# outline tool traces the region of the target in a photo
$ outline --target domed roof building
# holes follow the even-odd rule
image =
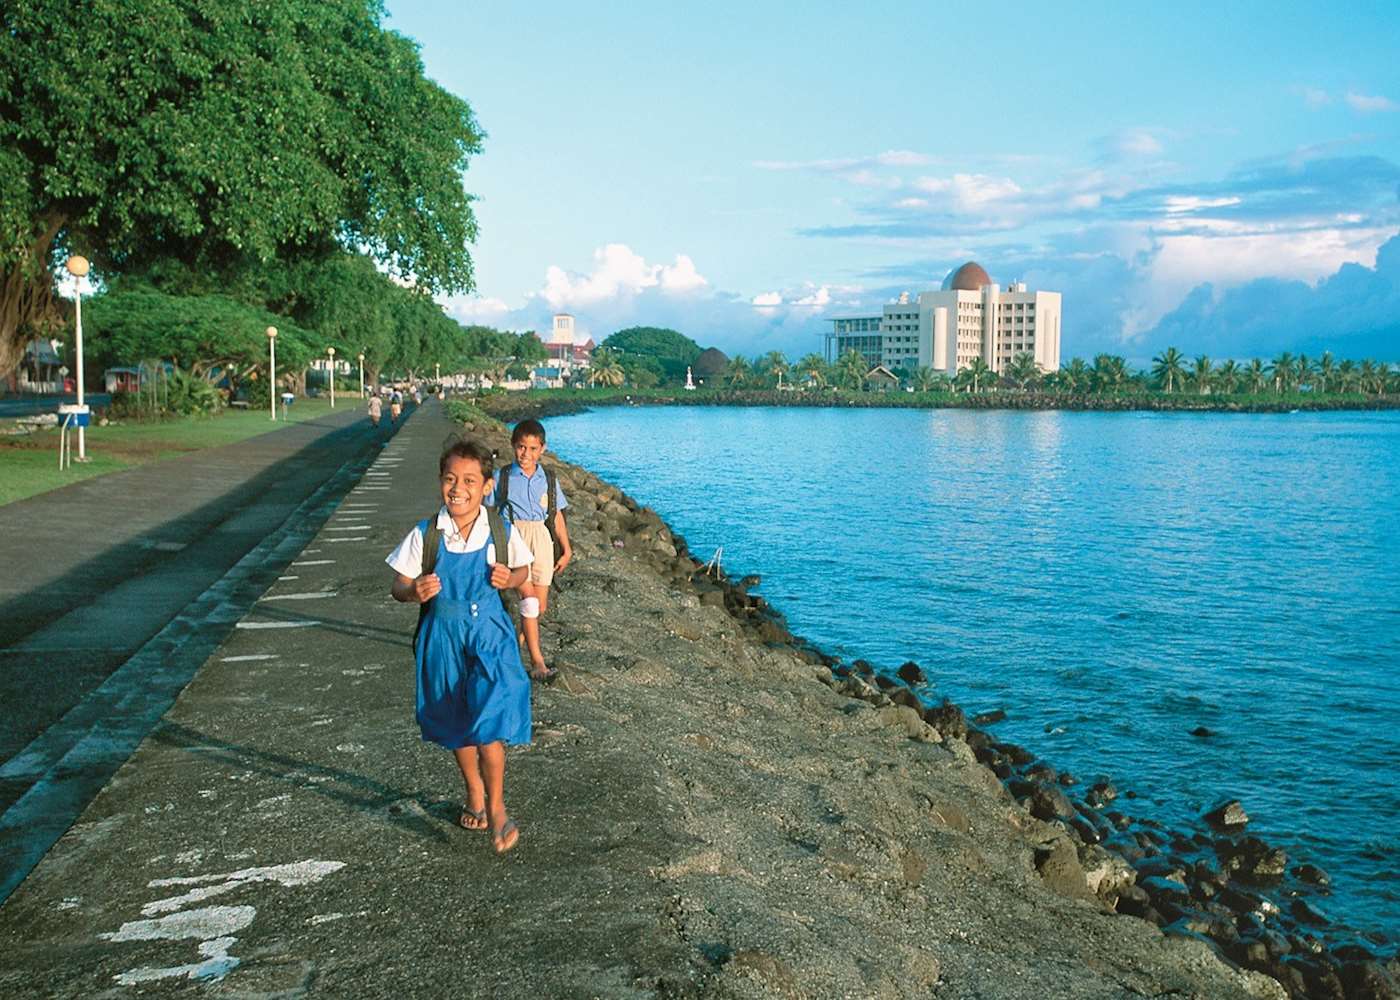
[[[1055,371],[1060,365],[1061,295],[1057,292],[1029,290],[1024,282],[1014,282],[1003,288],[976,261],[967,261],[948,273],[940,288],[919,292],[916,300],[908,292],[885,304],[881,312],[831,318],[833,328],[826,336],[826,358],[830,361],[851,351],[859,352],[870,365],[911,373],[924,366],[953,376],[979,359],[993,372],[1003,372],[1018,356],[1029,355],[1043,372]]]
[[[985,286],[994,284],[992,280],[984,268],[976,262],[968,261],[948,274],[942,283],[941,290],[946,291],[955,290],[976,292]]]

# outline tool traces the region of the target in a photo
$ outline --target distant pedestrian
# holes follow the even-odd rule
[[[382,412],[382,402],[380,398],[377,394],[371,394],[368,401],[368,414],[373,426],[377,428],[380,423]]]
[[[547,611],[553,577],[564,570],[571,560],[572,550],[563,513],[568,504],[553,472],[539,464],[545,448],[545,429],[538,420],[528,419],[517,424],[512,433],[512,445],[517,461],[498,474],[494,494],[494,505],[523,536],[532,553],[529,581],[538,597],[540,616]],[[536,679],[547,679],[552,673],[536,664]]]
[[[390,408],[391,422],[396,424],[402,412],[403,404],[403,398],[401,392],[395,388],[391,396]]]
[[[416,715],[423,739],[452,750],[468,790],[458,824],[469,830],[490,830],[498,854],[514,847],[520,834],[504,803],[505,745],[529,743],[531,730],[530,688],[500,591],[524,585],[532,557],[519,532],[482,504],[494,469],[491,452],[474,441],[457,440],[440,457],[440,487],[443,504],[438,513],[416,525],[386,560],[396,573],[390,592],[397,601],[420,604],[419,626],[414,641],[417,680]]]

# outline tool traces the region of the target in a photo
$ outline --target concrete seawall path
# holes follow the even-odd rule
[[[608,529],[617,494],[583,471],[560,465],[578,556],[560,581],[545,631],[546,652],[563,677],[536,694],[534,743],[509,753],[506,801],[522,832],[517,849],[497,857],[486,835],[457,828],[461,781],[448,753],[420,741],[413,717],[412,608],[391,600],[384,557],[414,522],[436,510],[436,458],[451,425],[435,402],[405,424],[326,521],[209,658],[147,738],[0,910],[0,996],[183,995],[362,997],[1121,997],[1151,995],[1210,998],[1281,996],[1274,981],[1227,967],[1206,945],[1106,911],[1076,874],[1059,879],[1044,861],[1065,843],[1064,830],[1029,817],[967,751],[900,713],[840,695],[795,651],[757,643],[725,612],[662,577],[644,551]]]

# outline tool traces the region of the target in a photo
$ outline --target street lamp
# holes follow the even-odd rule
[[[80,255],[71,255],[66,262],[66,269],[74,277],[76,358],[78,422],[78,462],[87,462],[85,447],[85,426],[86,420],[85,397],[84,361],[81,310],[81,294],[83,279],[88,275],[90,267],[88,260]]]
[[[435,382],[440,384],[440,363],[435,362]]]
[[[328,347],[330,386],[330,404],[333,409],[335,405],[335,387],[334,383],[335,375],[335,366],[334,357],[336,352],[334,347]]]
[[[361,399],[365,399],[364,364],[365,354],[361,351],[358,356],[359,366],[360,395]]]
[[[276,368],[275,345],[278,332],[275,326],[267,326],[265,333],[268,338],[270,355],[269,392],[270,419],[276,421],[277,417],[276,412],[277,397],[276,384]]]

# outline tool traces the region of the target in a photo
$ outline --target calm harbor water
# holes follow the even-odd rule
[[[788,616],[792,630],[849,660],[861,656],[888,670],[911,658],[923,665],[938,690],[972,712],[1002,708],[1009,716],[992,729],[1084,779],[1102,773],[1141,796],[1132,809],[1170,823],[1190,821],[1221,797],[1239,796],[1252,818],[1249,830],[1333,875],[1333,896],[1322,904],[1335,919],[1395,941],[1400,933],[1400,616],[1400,413],[1258,415],[655,407],[606,409],[547,422],[552,450],[599,473],[663,515],[703,559],[720,546],[729,573],[760,572],[763,594]],[[1202,724],[1216,736],[1190,736]]]

